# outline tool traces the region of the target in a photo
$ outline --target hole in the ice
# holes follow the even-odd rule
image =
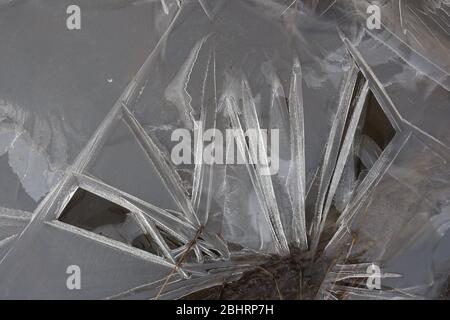
[[[358,121],[358,125],[353,138],[351,159],[348,159],[346,165],[334,203],[335,212],[342,212],[351,199],[354,191],[366,177],[396,134],[395,130],[373,93],[369,91],[366,96],[362,96],[363,89],[367,81],[361,73],[359,73],[354,90],[348,115],[344,130],[344,136],[350,134],[349,130],[356,108],[363,98],[364,107]],[[343,146],[344,138],[341,143],[341,149]]]
[[[363,129],[363,135],[368,137],[372,139],[383,151],[392,140],[396,132],[394,128],[389,120],[383,111],[380,105],[375,97],[372,92],[370,92],[367,101],[366,111],[364,124]]]
[[[127,209],[119,205],[94,194],[83,189],[79,188],[75,193],[61,214],[58,220],[65,223],[129,245],[156,255],[161,255],[161,251],[150,236],[139,226],[132,213]]]
[[[356,147],[357,152],[356,171],[361,181],[370,170],[397,133],[389,120],[372,92],[369,92],[365,104],[363,113],[360,122],[358,133],[356,137],[357,146]]]

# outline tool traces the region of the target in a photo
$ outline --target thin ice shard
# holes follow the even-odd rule
[[[303,97],[302,91],[303,81],[300,62],[296,59],[293,66],[290,91],[289,100],[289,111],[291,147],[291,163],[287,180],[288,188],[292,209],[292,225],[294,240],[303,250],[307,249],[308,241],[307,236],[305,216],[305,198],[306,194],[305,169],[305,150],[304,141],[305,137],[304,130]]]

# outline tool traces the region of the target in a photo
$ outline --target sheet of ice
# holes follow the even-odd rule
[[[0,298],[41,298],[171,299],[239,278],[245,271],[267,261],[269,256],[300,252],[310,297],[322,299],[403,299],[437,298],[448,284],[450,265],[446,255],[449,243],[450,77],[450,4],[446,1],[380,1],[381,29],[369,30],[366,23],[369,0],[290,1],[286,0],[216,0],[160,1],[128,0],[24,1],[0,0],[0,235]],[[93,228],[79,223],[77,217],[62,219],[82,190],[91,196],[85,214],[100,224]],[[172,153],[179,141],[172,136],[177,128],[188,134],[190,163],[177,163]],[[76,3],[82,8],[82,30],[70,31],[63,25],[67,5]],[[83,272],[82,291],[66,289],[67,266],[77,264]],[[382,269],[380,290],[373,291],[363,285],[373,264]],[[235,129],[233,149],[215,132]],[[207,162],[202,153],[215,149],[222,161]],[[112,208],[123,208],[120,224],[110,222]],[[265,173],[277,153],[278,168],[271,176]],[[93,198],[108,204],[107,209],[95,205]],[[230,160],[245,156],[249,162],[237,163]],[[256,141],[244,134],[253,129]]]

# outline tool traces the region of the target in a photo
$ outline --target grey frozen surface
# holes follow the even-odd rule
[[[308,299],[433,299],[441,297],[450,279],[450,4],[449,0],[394,0],[390,1],[344,0],[303,1],[281,0],[75,0],[0,0],[0,298],[91,299],[174,299],[239,278],[274,255],[302,254],[301,268]],[[179,144],[172,134],[181,128],[190,135],[190,163],[175,162],[173,154]],[[195,139],[209,132],[235,130],[236,150],[214,135],[209,140]],[[81,30],[68,30],[66,8],[77,4],[81,11]],[[373,29],[367,27],[369,5],[380,8],[380,27]],[[223,161],[207,162],[201,154],[213,145]],[[80,270],[81,287],[73,289],[68,284],[74,266]],[[260,163],[228,161],[245,154],[253,161],[256,149]],[[250,131],[272,143],[255,143],[242,133]],[[379,269],[379,288],[371,288],[374,266]],[[277,155],[278,169],[267,175],[267,167]]]

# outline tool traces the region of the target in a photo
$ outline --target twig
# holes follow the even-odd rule
[[[165,281],[161,287],[155,299],[158,300],[168,283],[173,274],[181,267],[181,265],[194,245],[204,228],[204,226],[200,226],[196,233],[194,237],[190,242],[188,246],[174,267],[166,278]]]

